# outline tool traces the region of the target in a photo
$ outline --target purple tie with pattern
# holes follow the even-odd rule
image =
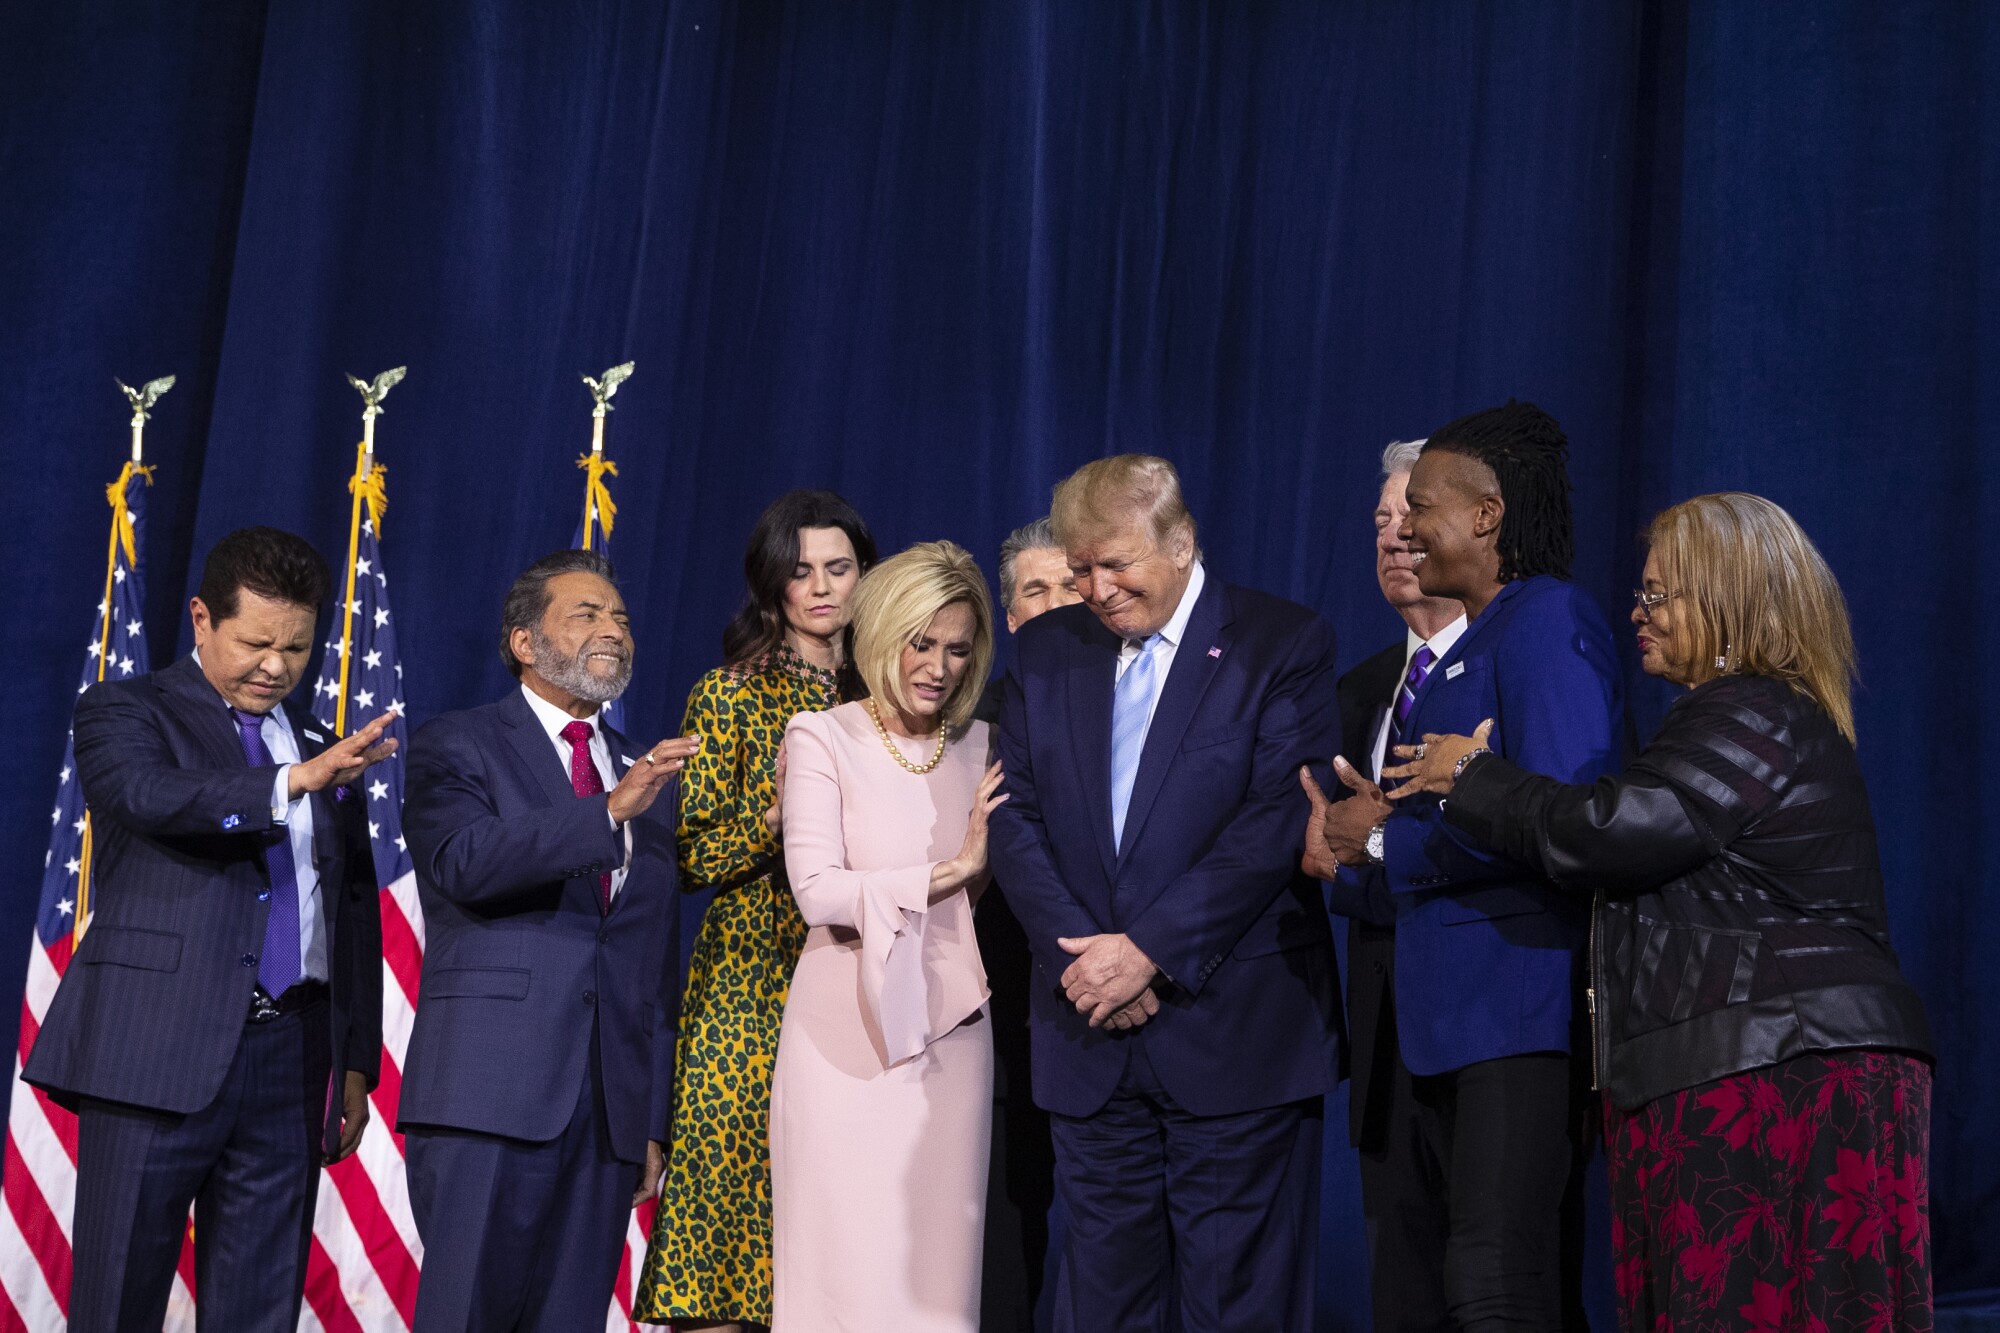
[[[1413,656],[1394,703],[1392,724],[1389,739],[1390,750],[1384,763],[1394,762],[1393,747],[1404,743],[1404,734],[1416,697],[1437,658],[1433,650],[1426,644],[1420,646]]]
[[[258,982],[270,996],[277,998],[300,979],[302,969],[297,876],[288,827],[281,822],[264,850],[270,880],[270,907],[263,948],[258,961]],[[261,736],[262,716],[230,709],[239,729],[245,756],[252,768],[267,767],[274,762]]]

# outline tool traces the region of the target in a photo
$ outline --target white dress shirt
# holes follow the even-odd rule
[[[602,707],[589,718],[577,719],[540,696],[523,684],[521,690],[531,709],[547,734],[558,757],[565,779],[570,777],[573,746],[561,736],[562,729],[579,719],[586,722],[593,728],[588,750],[607,793],[616,785],[620,770],[614,766],[602,722]],[[624,864],[612,870],[610,896],[615,898],[623,884],[631,858],[632,836],[630,829],[623,826]],[[611,819],[614,829],[622,828],[615,819]]]
[[[1161,642],[1152,649],[1155,661],[1153,696],[1148,706],[1145,731],[1149,733],[1151,721],[1191,615],[1205,583],[1205,572],[1202,564],[1198,559],[1193,566],[1188,583],[1172,616],[1160,632]],[[1141,651],[1139,640],[1127,640],[1120,648],[1114,680],[1122,678]],[[1145,732],[1141,733],[1140,746],[1143,752]]]
[[[1462,613],[1428,640],[1420,639],[1412,629],[1407,631],[1406,651],[1402,671],[1398,676],[1388,707],[1380,724],[1373,744],[1370,776],[1379,783],[1382,769],[1385,763],[1389,731],[1393,722],[1395,706],[1408,673],[1410,663],[1420,647],[1429,646],[1434,656],[1432,667],[1433,672],[1466,630],[1468,622],[1466,616]]]
[[[274,824],[285,827],[294,865],[297,890],[302,978],[322,982],[330,980],[320,886],[314,858],[314,817],[311,801],[304,795],[295,800],[289,797],[289,768],[303,761],[303,754],[281,705],[264,714],[258,731],[264,746],[278,766],[270,804]],[[224,709],[231,732],[241,746],[241,732],[234,709],[218,692],[217,701]],[[198,651],[193,655],[200,666]]]

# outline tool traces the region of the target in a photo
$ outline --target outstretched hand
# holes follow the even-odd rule
[[[614,821],[622,825],[644,813],[653,803],[668,782],[681,771],[689,757],[701,748],[703,738],[698,734],[664,740],[650,747],[623,775],[609,795],[609,811]]]
[[[400,714],[393,710],[385,712],[327,748],[312,759],[291,765],[287,777],[288,797],[294,800],[305,794],[353,782],[370,766],[395,753],[398,744],[395,739],[381,740],[382,736]]]
[[[928,902],[937,903],[950,894],[979,880],[985,875],[988,862],[988,823],[991,812],[1009,798],[997,791],[1004,777],[1000,762],[996,761],[989,766],[976,791],[968,816],[965,836],[959,853],[954,857],[933,867],[928,896]]]
[[[1386,794],[1390,800],[1400,800],[1422,793],[1449,795],[1455,785],[1459,763],[1469,753],[1486,748],[1495,722],[1489,718],[1482,722],[1471,737],[1453,734],[1425,734],[1418,745],[1396,745],[1393,753],[1405,763],[1383,768],[1384,779],[1403,779],[1402,784]]]

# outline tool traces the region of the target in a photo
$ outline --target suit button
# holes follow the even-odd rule
[[[269,889],[261,892],[257,895],[258,901],[263,902],[268,901],[271,895]]]
[[[608,943],[608,931],[600,931],[597,939],[600,944]]]
[[[253,967],[257,965],[258,959],[257,955],[250,953],[242,955],[240,961],[242,966],[249,967]]]
[[[1375,961],[1372,965],[1374,972],[1379,975],[1383,974],[1385,970],[1383,964],[1379,961]]]
[[[594,1006],[597,999],[595,990],[587,990],[583,992],[582,999],[585,1004]]]

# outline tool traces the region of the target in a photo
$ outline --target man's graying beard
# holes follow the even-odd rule
[[[585,701],[602,704],[617,700],[631,681],[632,659],[629,647],[618,647],[619,664],[615,673],[609,677],[599,676],[589,669],[586,659],[593,652],[613,651],[605,645],[587,645],[573,657],[565,657],[537,626],[529,626],[536,672],[552,684]]]

